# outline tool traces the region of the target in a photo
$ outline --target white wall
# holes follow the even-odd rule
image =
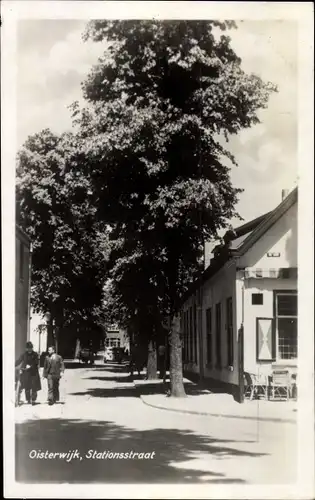
[[[273,318],[274,313],[273,308],[273,294],[274,290],[297,290],[297,279],[265,278],[249,278],[244,281],[244,370],[255,373],[270,373],[271,369],[271,363],[257,363],[256,358],[256,317]],[[297,267],[297,204],[294,204],[248,251],[245,255],[240,258],[238,266],[245,268],[259,268],[261,269]],[[263,305],[252,305],[252,293],[263,293]],[[242,320],[242,300],[240,299],[238,307],[237,322],[240,327]],[[243,274],[240,270],[238,273],[238,292],[241,299],[242,279]],[[273,253],[280,253],[280,257],[267,257],[268,252]]]
[[[229,262],[209,280],[202,286],[202,325],[199,323],[198,310],[197,306],[197,363],[185,363],[184,369],[191,372],[202,375],[203,377],[217,379],[224,382],[238,384],[238,368],[237,364],[238,354],[237,350],[236,319],[236,284],[235,280],[236,272],[236,266],[234,262]],[[227,335],[226,299],[232,296],[233,308],[233,341],[234,361],[232,369],[228,366]],[[219,370],[216,366],[216,335],[215,308],[218,303],[221,303],[221,348],[222,366]],[[211,307],[212,311],[212,364],[207,364],[207,341],[206,318],[206,310]],[[195,297],[191,297],[186,302],[183,309],[185,311],[195,304]],[[202,326],[202,344],[200,353],[200,326]]]
[[[238,384],[237,350],[236,319],[236,286],[235,282],[236,270],[235,262],[230,262],[225,265],[216,275],[204,285],[203,304],[203,349],[205,361],[204,376],[220,380],[224,382]],[[226,299],[232,296],[233,310],[233,344],[234,360],[232,369],[228,366],[227,333]],[[222,368],[218,369],[216,366],[216,332],[215,311],[217,303],[221,303],[221,346]],[[212,361],[211,365],[207,365],[206,314],[206,310],[211,306],[212,314]]]
[[[297,289],[297,279],[272,279],[268,278],[243,280],[244,274],[241,270],[236,272],[236,268],[258,268],[263,269],[297,267],[297,204],[295,204],[241,257],[235,262],[229,262],[209,280],[202,287],[203,294],[202,305],[202,344],[201,349],[203,361],[200,367],[199,333],[197,337],[197,363],[185,363],[184,369],[191,372],[200,373],[206,378],[210,378],[238,385],[239,379],[238,330],[244,323],[244,370],[257,373],[258,369],[269,372],[272,364],[257,365],[256,358],[256,317],[273,317],[273,289]],[[206,314],[206,309],[212,307],[212,350],[214,357],[216,352],[215,337],[215,305],[221,302],[221,329],[222,369],[216,369],[214,359],[211,367],[207,365]],[[233,371],[227,365],[227,341],[226,300],[229,296],[233,299],[233,320],[234,358]],[[260,293],[263,292],[263,306],[252,305],[252,293]],[[183,306],[184,311],[195,303],[194,295]],[[279,253],[280,257],[267,257],[268,252]]]
[[[297,283],[295,279],[250,279],[245,281],[245,292],[244,296],[245,300],[244,335],[244,369],[249,372],[258,373],[258,372],[268,374],[271,370],[272,363],[262,362],[257,364],[256,357],[256,317],[273,318],[274,313],[273,308],[273,294],[274,290],[293,290],[297,289]],[[252,293],[263,293],[263,305],[252,305]]]
[[[31,310],[30,329],[30,339],[34,346],[34,350],[40,354],[42,352],[47,350],[47,329],[42,330],[41,335],[39,332],[39,325],[46,325],[47,321],[45,318]]]

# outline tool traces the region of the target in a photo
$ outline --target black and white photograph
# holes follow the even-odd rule
[[[314,363],[313,282],[313,116],[313,4],[306,2],[166,2],[6,1],[2,10],[2,186],[3,314],[5,498],[138,498],[312,498],[314,494]]]

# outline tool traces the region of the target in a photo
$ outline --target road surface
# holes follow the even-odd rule
[[[39,403],[35,406],[24,405],[16,409],[16,481],[28,483],[194,483],[282,484],[296,481],[296,459],[295,444],[296,426],[292,424],[260,422],[239,419],[211,418],[205,416],[180,414],[151,408],[143,404],[127,374],[120,365],[111,364],[86,367],[72,363],[66,371],[61,384],[61,403],[48,407],[46,400],[46,382],[43,380],[43,389],[39,394]]]

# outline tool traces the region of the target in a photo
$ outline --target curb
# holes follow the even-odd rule
[[[287,423],[296,424],[296,420],[292,419],[271,418],[261,417],[244,416],[228,414],[224,415],[225,414],[218,414],[206,412],[199,412],[191,410],[177,409],[160,406],[149,403],[140,395],[140,398],[143,403],[144,404],[150,407],[158,409],[177,413],[186,414],[196,415],[220,418],[234,419],[262,421],[278,423]],[[137,388],[136,383],[135,386]]]

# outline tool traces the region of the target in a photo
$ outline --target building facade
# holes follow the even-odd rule
[[[30,326],[30,339],[33,344],[35,350],[40,354],[47,351],[48,347],[48,318],[36,313],[31,309]]]
[[[193,286],[184,299],[181,317],[184,335],[183,348],[183,358],[184,372],[199,379],[206,379],[214,387],[220,388],[237,395],[242,385],[244,372],[269,375],[275,366],[287,367],[295,374],[297,370],[297,202],[298,192],[296,187],[282,202],[276,209],[226,234],[224,245],[214,250],[214,257],[200,280]]]
[[[26,342],[30,337],[30,281],[31,277],[30,273],[31,265],[31,243],[30,239],[18,225],[16,225],[16,237],[15,280],[15,354],[16,360],[25,349]]]
[[[113,324],[106,326],[105,348],[106,347],[119,347],[130,350],[130,346],[129,337],[126,331],[122,329],[117,325]]]

